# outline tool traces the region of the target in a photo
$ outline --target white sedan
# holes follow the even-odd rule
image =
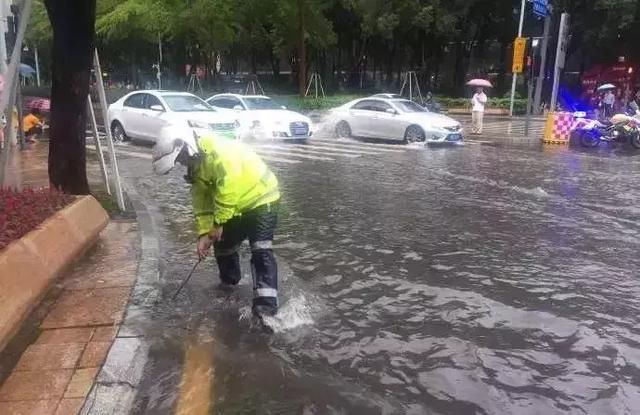
[[[206,134],[209,130],[233,138],[238,138],[239,122],[230,114],[217,111],[200,98],[190,93],[152,90],[129,93],[108,107],[108,116],[113,139],[117,141],[125,141],[131,139],[154,142],[158,139],[161,129],[166,126],[174,126],[192,129],[199,135]]]
[[[463,129],[459,122],[445,115],[430,112],[423,107],[409,100],[400,98],[369,97],[352,101],[332,110],[332,115],[336,122],[336,133],[338,137],[362,137],[382,139],[402,140],[406,143],[416,142],[437,143],[461,143],[463,139]]]
[[[288,110],[284,106],[280,106],[269,97],[257,95],[218,94],[207,99],[207,103],[221,111],[225,111],[238,117],[241,124],[241,137],[251,139],[270,139],[307,141],[313,134],[313,125],[309,118],[296,112]]]

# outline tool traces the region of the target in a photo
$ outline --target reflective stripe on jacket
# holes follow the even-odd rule
[[[192,199],[198,233],[200,235],[207,233],[215,226],[222,225],[232,218],[262,205],[277,201],[280,197],[277,179],[257,154],[244,144],[236,140],[212,136],[208,136],[198,139],[201,158],[193,173]]]

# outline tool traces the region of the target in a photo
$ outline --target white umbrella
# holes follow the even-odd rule
[[[602,91],[607,90],[614,89],[618,88],[614,85],[609,83],[601,85],[597,89],[598,91]]]
[[[483,79],[472,79],[466,83],[466,85],[474,87],[483,87],[490,88],[494,86],[487,80]]]

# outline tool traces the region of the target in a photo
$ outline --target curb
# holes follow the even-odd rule
[[[133,187],[123,183],[127,196],[133,205],[136,215],[139,228],[139,237],[140,247],[136,280],[125,309],[125,316],[121,327],[111,346],[105,362],[80,411],[81,415],[104,415],[108,414],[119,415],[129,413],[136,399],[137,387],[141,380],[148,360],[149,345],[142,333],[136,326],[135,316],[131,317],[132,311],[150,310],[160,295],[159,262],[160,249],[154,220],[142,198]]]
[[[109,223],[109,216],[96,199],[91,196],[83,196],[46,220],[41,225],[18,240],[13,242],[0,253],[0,316],[0,350],[4,349],[10,339],[18,330],[23,322],[44,296],[51,284],[61,273],[67,267],[95,243],[100,233]]]

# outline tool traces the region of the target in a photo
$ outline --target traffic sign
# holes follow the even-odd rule
[[[535,15],[542,18],[546,17],[548,12],[548,0],[533,0],[533,10],[532,8],[534,15]]]
[[[523,37],[517,37],[514,42],[513,54],[512,73],[523,73],[525,51],[527,39]]]

